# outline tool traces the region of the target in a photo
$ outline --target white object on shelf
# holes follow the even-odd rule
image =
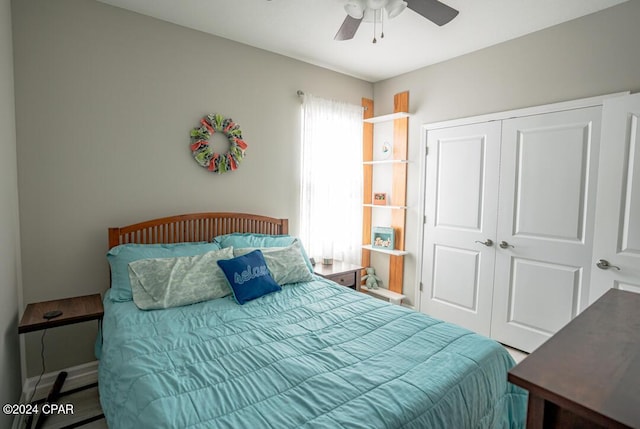
[[[408,251],[392,249],[387,249],[371,246],[373,245],[363,245],[362,248],[365,249],[377,252],[389,254],[397,256],[406,255],[409,253]],[[382,206],[378,206],[376,207],[380,207]]]
[[[386,298],[391,304],[400,305],[405,297],[404,295],[383,288],[375,289],[369,289],[365,286],[361,286],[361,290],[372,295],[379,297]]]
[[[406,118],[410,116],[409,113],[405,112],[397,112],[395,113],[373,117],[372,118],[364,119],[363,121],[367,123],[377,123],[390,121],[392,120]]]

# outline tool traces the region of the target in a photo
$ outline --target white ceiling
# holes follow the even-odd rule
[[[447,25],[439,27],[409,9],[384,24],[385,37],[372,44],[373,24],[362,23],[354,39],[349,41],[333,41],[334,36],[346,16],[343,6],[345,0],[98,0],[102,2],[253,46],[357,77],[371,82],[375,82],[474,51],[625,2],[626,0],[442,0],[448,5],[460,11],[459,15]]]

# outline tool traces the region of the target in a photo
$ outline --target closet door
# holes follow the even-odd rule
[[[489,335],[491,316],[496,227],[500,134],[500,121],[428,131],[427,137],[428,155],[426,161],[425,206],[426,219],[423,246],[422,292],[420,310],[432,316],[458,324],[483,334]]]
[[[640,293],[640,93],[629,96],[614,98],[604,101],[603,108],[602,143],[601,147],[593,261],[591,267],[591,285],[590,302],[594,301],[611,287]],[[608,265],[600,260],[607,261]]]
[[[590,271],[592,262],[593,230],[600,130],[601,106],[512,119],[503,121],[495,277],[491,336],[499,341],[528,352],[536,348],[585,308],[588,304]]]

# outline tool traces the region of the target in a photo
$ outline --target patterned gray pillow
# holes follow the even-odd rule
[[[128,264],[128,268],[134,302],[140,309],[147,310],[181,306],[223,297],[229,295],[231,291],[224,274],[217,264],[217,260],[224,259],[229,259],[233,257],[233,248],[227,248],[205,253],[200,255],[169,258],[154,258],[137,260]]]
[[[262,253],[268,268],[275,281],[280,285],[310,281],[314,279],[302,254],[301,245],[296,238],[293,243],[286,247],[254,248],[240,248],[234,250],[234,255],[239,256],[244,255],[254,250],[259,249]]]

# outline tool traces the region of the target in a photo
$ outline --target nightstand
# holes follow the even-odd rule
[[[361,273],[363,267],[338,261],[334,261],[333,265],[328,265],[316,264],[314,268],[315,273],[329,280],[331,280],[339,284],[356,290],[360,290],[361,278]]]
[[[18,327],[19,334],[31,332],[78,323],[95,320],[102,321],[104,310],[100,293],[83,296],[28,304]],[[56,403],[60,397],[98,386],[97,382],[60,393],[68,372],[62,371],[58,375],[46,399],[34,401],[34,404],[49,403]],[[105,417],[102,413],[79,422],[75,422],[73,428]],[[35,428],[41,427],[48,414],[39,413]],[[63,312],[58,315],[47,319],[45,315],[52,316],[56,313],[48,314],[52,312]],[[27,428],[31,428],[32,415],[27,421]]]
[[[101,296],[100,294],[90,295],[28,304],[18,327],[19,334],[50,328],[93,320],[101,320],[103,316],[104,312]],[[63,311],[60,316],[47,320],[43,316],[46,312],[57,310]]]

